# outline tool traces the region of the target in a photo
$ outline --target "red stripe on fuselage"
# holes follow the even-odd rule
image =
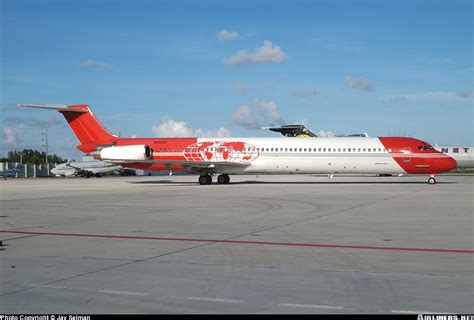
[[[393,158],[406,173],[413,174],[432,174],[445,172],[456,168],[457,164],[455,160],[450,157],[439,152],[433,149],[424,149],[431,146],[429,144],[421,140],[413,138],[399,137],[379,137],[379,139],[384,146],[389,152]]]

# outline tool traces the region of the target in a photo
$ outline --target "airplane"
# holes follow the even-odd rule
[[[448,155],[457,161],[457,168],[474,168],[474,147],[448,146],[439,146],[435,145],[434,148],[438,151],[444,154]]]
[[[428,184],[436,184],[436,174],[455,169],[457,164],[453,158],[437,151],[429,144],[419,139],[403,137],[323,137],[295,139],[285,137],[249,138],[123,138],[109,132],[96,118],[88,105],[57,105],[19,104],[19,107],[47,109],[56,110],[64,116],[80,142],[77,149],[96,158],[134,169],[183,171],[199,174],[198,182],[202,185],[212,184],[212,176],[218,173],[217,184],[229,184],[231,174],[258,174],[275,173],[284,174],[323,173],[328,175],[342,173],[399,174],[419,174],[428,175]]]
[[[7,180],[7,178],[15,178],[18,171],[19,171],[17,166],[13,169],[9,169],[1,171],[0,172],[0,176],[1,176],[5,179],[3,180]]]
[[[51,169],[51,173],[57,176],[61,177],[80,176],[90,178],[91,176],[102,177],[103,174],[110,173],[122,169],[122,166],[117,166],[110,162],[93,160],[91,161],[72,161],[68,161],[57,165],[55,168]]]
[[[315,137],[319,137],[319,135],[312,132],[302,124],[294,124],[290,125],[286,125],[271,127],[262,127],[262,129],[281,133],[284,137],[296,137],[300,138]],[[334,137],[369,137],[368,133],[358,133],[360,134],[338,135],[334,135]]]

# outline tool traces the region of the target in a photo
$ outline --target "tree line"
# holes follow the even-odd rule
[[[7,157],[0,158],[0,162],[16,162],[26,164],[42,164],[46,163],[46,153],[36,150],[28,149],[24,149],[21,151],[10,151],[7,153]],[[48,163],[61,163],[67,161],[56,154],[48,154]]]

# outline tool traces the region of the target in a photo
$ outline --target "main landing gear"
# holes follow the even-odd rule
[[[207,174],[203,175],[201,175],[198,180],[201,185],[208,185],[212,183],[212,179],[211,175]]]
[[[208,185],[212,183],[212,178],[210,174],[204,174],[199,177],[198,182],[202,185]],[[222,174],[218,176],[217,179],[218,184],[227,184],[230,182],[230,178],[228,174]]]
[[[436,181],[435,176],[437,176],[433,174],[431,175],[430,176],[428,180],[428,184],[436,184]]]
[[[230,182],[230,178],[229,175],[225,174],[223,174],[218,176],[217,181],[220,184],[227,184]]]

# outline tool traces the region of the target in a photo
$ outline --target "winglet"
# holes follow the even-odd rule
[[[84,110],[69,108],[65,105],[55,104],[18,104],[17,106],[21,108],[31,108],[48,109],[60,111],[77,112],[84,113],[88,111]]]

